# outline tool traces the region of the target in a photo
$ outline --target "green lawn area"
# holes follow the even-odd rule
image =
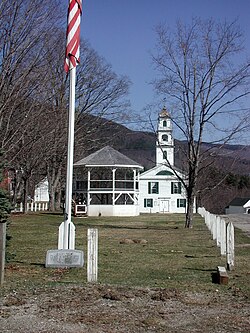
[[[218,265],[226,266],[226,258],[222,257],[203,220],[199,215],[195,215],[194,226],[191,230],[184,228],[184,215],[180,214],[162,215],[158,214],[150,215],[145,215],[134,217],[100,217],[74,218],[74,223],[76,227],[76,249],[83,250],[86,260],[87,254],[87,229],[93,227],[98,229],[99,237],[99,248],[98,283],[105,284],[134,286],[141,287],[157,287],[174,288],[193,291],[199,290],[208,291],[220,288],[226,290],[231,289],[240,290],[245,294],[249,294],[250,255],[249,248],[245,244],[250,244],[250,239],[240,231],[236,229],[236,241],[235,270],[229,273],[229,284],[225,286],[213,284],[211,275],[215,272]],[[59,269],[45,268],[46,250],[57,249],[58,227],[63,220],[63,216],[49,213],[36,213],[25,215],[12,215],[8,232],[12,237],[7,250],[12,256],[6,267],[4,288],[13,289],[63,283],[86,284],[86,261],[83,268]],[[148,244],[119,244],[123,238],[136,239],[146,239]]]

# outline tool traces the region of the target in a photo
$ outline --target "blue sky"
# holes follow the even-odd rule
[[[134,113],[141,113],[144,107],[155,100],[153,89],[149,82],[157,75],[153,68],[150,53],[154,48],[156,39],[155,26],[160,23],[165,23],[170,26],[174,26],[177,19],[188,22],[195,16],[203,18],[214,18],[220,20],[226,19],[231,20],[237,18],[245,35],[247,50],[250,55],[250,0],[153,0],[83,0],[83,12],[81,28],[81,34],[83,38],[88,40],[93,48],[110,63],[117,74],[123,74],[128,76],[132,82],[129,98],[131,102],[131,108]],[[160,110],[156,110],[157,115]]]

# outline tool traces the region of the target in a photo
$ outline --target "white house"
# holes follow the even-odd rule
[[[243,206],[244,210],[245,208],[245,213],[248,214],[250,214],[250,198]]]
[[[250,199],[249,197],[243,198],[239,197],[235,197],[228,205],[225,209],[225,213],[228,214],[237,214],[250,213],[250,205]]]
[[[34,198],[34,202],[44,202],[48,203],[49,201],[48,184],[48,180],[49,179],[45,178],[43,180],[38,183],[35,187]]]
[[[182,179],[185,179],[185,173],[174,166],[174,142],[172,134],[172,122],[169,114],[165,106],[159,114],[156,146],[156,166],[149,170],[144,172],[140,176],[139,186],[140,198],[140,213],[186,213],[186,193],[178,176]]]

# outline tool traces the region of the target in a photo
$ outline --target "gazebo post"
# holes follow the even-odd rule
[[[136,190],[136,169],[133,169],[134,179],[134,193]]]
[[[90,186],[91,172],[92,171],[88,170],[88,174],[87,185],[87,208],[89,212],[90,200]]]
[[[115,203],[115,177],[116,169],[112,169],[112,204],[114,207]]]

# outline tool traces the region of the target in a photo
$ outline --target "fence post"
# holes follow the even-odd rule
[[[227,255],[227,266],[228,270],[232,270],[234,267],[234,227],[232,222],[229,222],[227,225],[227,251],[226,249]]]
[[[87,263],[87,281],[90,282],[97,282],[98,270],[98,229],[88,229],[88,244]]]
[[[220,216],[216,216],[216,236],[217,234],[216,240],[217,246],[220,247],[221,245],[221,220]]]
[[[212,224],[212,230],[213,240],[216,240],[217,238],[217,229],[216,216],[212,214],[211,213],[212,221],[213,221]]]
[[[221,255],[226,255],[226,223],[224,219],[221,219],[221,233],[220,231],[221,239]]]

